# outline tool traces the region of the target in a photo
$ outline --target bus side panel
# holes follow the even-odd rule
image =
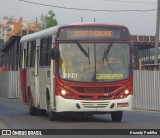
[[[20,74],[21,88],[22,97],[23,103],[27,103],[27,98],[26,85],[26,69],[21,69]]]

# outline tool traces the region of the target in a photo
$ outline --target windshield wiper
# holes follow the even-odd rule
[[[89,57],[89,53],[86,52],[86,51],[78,41],[74,41],[76,44],[86,57]]]
[[[104,50],[104,52],[102,62],[102,67],[104,62],[105,57],[108,62],[108,55],[113,44],[113,42],[110,42],[107,48],[107,49]],[[113,74],[114,72],[111,67],[109,63],[108,65],[109,67],[112,72]]]
[[[89,46],[88,49],[88,54],[86,51],[78,41],[74,41],[79,48],[86,57],[88,57],[88,61],[90,66],[90,62],[89,51]]]
[[[108,54],[113,44],[113,42],[111,42],[111,44],[110,42],[107,48],[107,49],[104,50],[103,58],[102,63],[102,65],[106,56],[107,61],[108,59]]]

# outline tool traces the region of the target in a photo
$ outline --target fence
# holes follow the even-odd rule
[[[18,71],[6,71],[8,72],[1,73],[0,76],[0,96],[7,98],[19,98],[19,75]]]
[[[136,70],[138,71],[134,71],[134,97],[133,104],[134,108],[140,109],[151,110],[159,110],[160,112],[160,71],[150,71],[146,70],[140,71]]]

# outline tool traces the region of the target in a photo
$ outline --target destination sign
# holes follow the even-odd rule
[[[96,27],[80,27],[74,28],[76,27],[69,28],[65,28],[61,29],[59,33],[58,40],[128,40],[129,38],[129,33],[127,29],[123,27],[105,27],[101,26],[103,27],[97,26],[99,27],[94,26]]]
[[[96,31],[73,31],[73,35],[76,37],[89,37],[87,36],[92,37],[113,37],[112,34],[113,36],[113,32],[111,31],[102,31],[98,30]]]

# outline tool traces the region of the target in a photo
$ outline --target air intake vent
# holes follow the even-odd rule
[[[118,86],[109,86],[107,87],[85,87],[87,88],[81,87],[72,87],[73,89],[81,93],[109,93],[114,91],[120,87]]]
[[[110,102],[81,102],[82,106],[85,108],[104,108],[108,107],[109,103]]]

